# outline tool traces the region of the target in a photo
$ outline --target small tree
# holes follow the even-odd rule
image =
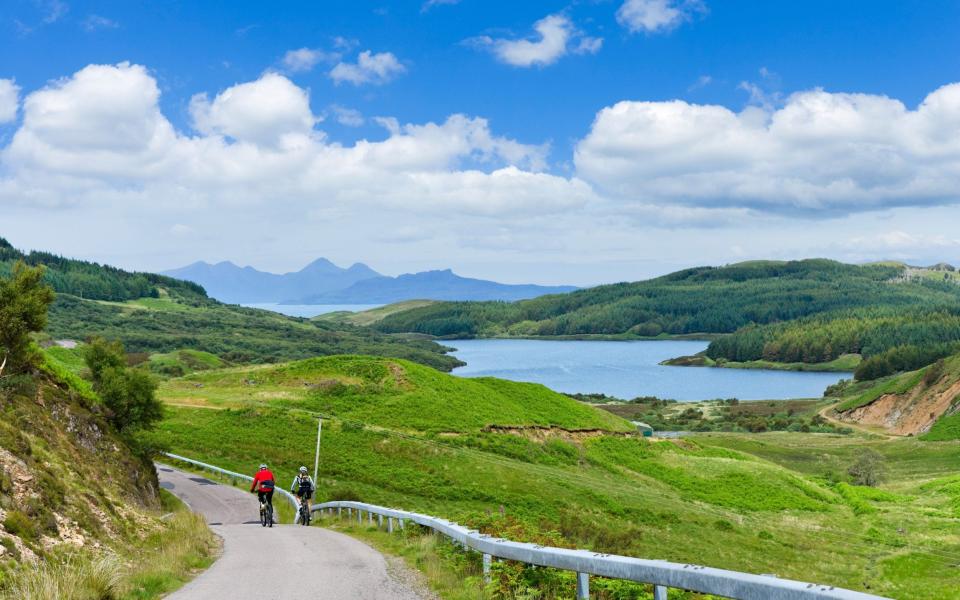
[[[886,477],[886,470],[885,459],[881,454],[870,448],[865,448],[860,451],[855,461],[848,469],[848,473],[851,477],[854,484],[858,485],[874,487],[883,481]]]
[[[94,338],[90,342],[85,355],[85,360],[92,377],[95,390],[110,412],[110,421],[121,432],[130,434],[138,431],[151,429],[163,416],[162,405],[155,395],[156,383],[148,374],[127,368],[122,344],[118,342],[108,342],[101,338]]]
[[[1,374],[5,368],[9,372],[21,372],[35,365],[37,358],[31,346],[30,333],[41,331],[47,324],[47,311],[55,296],[53,290],[43,282],[44,270],[43,266],[29,267],[19,260],[15,265],[10,278],[0,278],[0,354]]]

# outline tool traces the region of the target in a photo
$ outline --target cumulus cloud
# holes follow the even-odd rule
[[[12,122],[16,117],[19,102],[19,91],[20,89],[12,79],[0,79],[0,123]]]
[[[631,32],[658,33],[670,31],[686,21],[690,20],[694,14],[705,11],[706,7],[701,0],[626,0],[618,10],[616,15],[617,21]]]
[[[792,94],[779,109],[750,107],[738,113],[721,106],[690,104],[682,101],[658,102],[622,102],[599,111],[588,135],[575,148],[576,173],[615,198],[664,204],[706,207],[739,207],[780,212],[803,212],[813,215],[960,201],[960,84],[949,84],[933,92],[914,110],[889,97],[863,94],[830,93],[819,89]]]
[[[406,68],[392,52],[373,53],[368,50],[360,53],[356,63],[340,62],[330,71],[329,76],[338,85],[345,82],[358,86],[365,84],[371,84],[378,85],[386,83],[406,72]]]
[[[339,124],[351,127],[360,127],[366,122],[361,112],[357,110],[337,105],[331,105],[330,109]]]
[[[467,39],[466,43],[475,47],[488,49],[502,62],[519,67],[545,66],[552,64],[569,52],[580,54],[594,54],[600,50],[603,40],[599,38],[587,36],[578,30],[567,16],[560,14],[554,14],[537,21],[533,26],[535,34],[529,38],[511,39],[482,36]]]
[[[327,208],[368,213],[372,206],[410,212],[420,206],[457,214],[490,215],[556,211],[590,202],[593,192],[584,182],[539,172],[545,165],[546,146],[528,145],[494,134],[486,120],[457,114],[440,123],[402,124],[392,120],[390,135],[382,141],[361,140],[350,146],[329,142],[316,128],[307,92],[280,75],[269,72],[256,81],[234,85],[212,98],[199,93],[190,104],[197,136],[176,131],[159,109],[159,90],[153,77],[141,66],[122,63],[118,65],[93,65],[26,96],[23,123],[0,157],[0,202],[32,206],[70,204],[86,206],[112,204],[137,206],[146,211],[216,211],[237,207],[274,214],[280,202],[289,215],[328,214]]]
[[[211,102],[206,94],[195,95],[190,102],[190,112],[197,130],[208,135],[218,135],[262,145],[277,145],[281,143],[298,143],[311,136],[317,119],[311,112],[308,94],[285,77],[275,73],[267,73],[256,81],[233,86],[220,93]]]

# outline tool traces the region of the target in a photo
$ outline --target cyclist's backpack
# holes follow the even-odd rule
[[[264,492],[270,492],[274,490],[275,484],[273,480],[264,480],[260,482],[259,491]]]
[[[299,483],[298,491],[298,495],[306,495],[312,493],[313,487],[312,481],[308,478],[300,478]]]

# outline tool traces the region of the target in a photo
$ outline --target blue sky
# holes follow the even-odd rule
[[[147,269],[169,268],[194,259],[230,259],[276,270],[294,269],[320,253],[345,263],[361,259],[388,273],[449,265],[470,275],[584,284],[646,276],[681,266],[767,256],[780,258],[824,254],[847,260],[867,260],[889,255],[911,260],[956,259],[960,243],[942,223],[955,215],[953,148],[943,149],[932,132],[919,151],[907,129],[955,132],[953,95],[947,113],[928,111],[919,127],[911,114],[933,92],[960,79],[960,2],[759,2],[704,0],[602,0],[575,2],[189,2],[80,2],[68,0],[20,0],[0,6],[0,77],[16,87],[16,116],[0,120],[0,202],[10,206],[3,234],[16,243]],[[313,152],[332,161],[310,167],[344,176],[309,180],[289,191],[289,203],[265,189],[227,194],[222,181],[155,174],[184,148],[128,165],[117,145],[82,149],[65,133],[64,119],[103,120],[77,135],[123,135],[105,116],[73,111],[44,124],[30,94],[52,88],[61,94],[43,97],[59,110],[92,88],[65,85],[90,65],[107,65],[136,85],[156,85],[161,130],[169,124],[184,147],[190,139],[221,140],[232,162],[247,143],[286,165],[262,176],[282,178],[305,158],[264,149],[293,124],[305,121]],[[896,107],[875,107],[870,101],[886,98],[903,103],[903,122],[878,141],[858,130],[838,142],[828,124],[839,114],[877,120],[873,130],[899,118]],[[792,133],[743,141],[757,132],[715,120],[710,107],[726,109],[751,127],[803,114]],[[263,115],[228,109],[224,92],[251,82],[264,82],[252,104],[264,107],[284,93],[280,108]],[[35,227],[39,219],[129,231],[111,242]],[[365,145],[392,141],[384,150],[436,158],[436,162],[369,163]],[[418,186],[392,200],[390,190],[353,184],[349,174],[362,178],[392,177]],[[115,107],[128,127],[157,123],[151,108],[136,103]],[[502,191],[484,177],[514,167],[539,177]],[[749,147],[757,142],[785,155],[778,163],[758,168]],[[194,145],[191,165],[204,172],[224,167],[210,157]],[[870,100],[827,95],[802,104],[796,95],[818,91],[859,95]],[[794,164],[791,157],[810,148],[823,153],[807,164]],[[683,131],[650,129],[650,121],[676,120]],[[884,168],[876,168],[874,152],[897,156]],[[84,157],[112,164],[80,172]],[[818,113],[839,98],[853,109]],[[731,141],[735,165],[725,165],[724,140]],[[432,123],[445,127],[438,137],[418,129]],[[665,113],[676,99],[695,109]],[[70,186],[53,189],[49,181],[70,178]],[[451,114],[485,122],[453,123]],[[901,181],[884,181],[903,165]],[[297,102],[297,93],[308,98],[308,113]],[[352,151],[328,157],[331,146]],[[555,184],[551,198],[535,197]],[[351,171],[355,161],[371,171]],[[670,177],[683,174],[683,189]]]

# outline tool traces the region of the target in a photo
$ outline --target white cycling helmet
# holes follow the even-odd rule
[[[265,470],[268,468],[267,464],[263,463],[264,464],[260,464],[259,469],[261,470]]]
[[[305,466],[301,466],[298,470],[302,473],[307,473],[308,471],[307,467]]]

